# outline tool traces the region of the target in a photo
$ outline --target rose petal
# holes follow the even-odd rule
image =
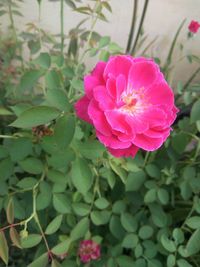
[[[154,105],[159,105],[163,103],[168,106],[168,110],[170,107],[171,109],[174,104],[174,98],[172,90],[168,85],[167,83],[163,81],[162,83],[159,83],[147,88],[147,89],[145,92],[145,96],[147,96],[150,103]]]
[[[148,62],[142,62],[134,63],[131,68],[129,72],[128,81],[128,86],[129,90],[133,90],[143,88],[143,87],[146,88],[150,86],[160,78],[159,74],[160,74],[159,70],[157,66],[151,62],[147,61]]]
[[[98,102],[97,102],[93,99],[92,99],[89,104],[88,109],[88,114],[93,123],[93,124],[98,131],[107,136],[110,136],[111,134],[111,129],[105,117],[104,113],[100,110],[98,106]]]
[[[108,150],[113,156],[118,157],[135,157],[135,156],[139,149],[137,146],[133,145],[125,149],[113,149],[108,147]]]
[[[99,132],[97,130],[96,134],[98,138],[100,141],[101,142],[107,147],[117,149],[123,149],[128,147],[131,146],[131,142],[122,142],[117,139],[118,138],[112,135],[113,136],[107,136],[103,135]]]
[[[133,144],[147,151],[153,151],[159,148],[163,144],[163,140],[162,136],[161,138],[155,138],[149,137],[143,134],[138,134],[133,141]]]
[[[124,75],[126,78],[127,79],[129,71],[132,65],[132,60],[127,56],[115,56],[117,57],[112,57],[108,62],[105,68],[104,73],[104,77],[105,79],[109,78],[110,75],[114,76],[116,78],[120,75]]]
[[[77,116],[83,120],[89,123],[92,123],[92,121],[88,115],[88,106],[90,102],[90,100],[86,97],[88,96],[84,96],[78,100],[75,104],[74,106],[76,111]]]
[[[115,103],[114,102],[108,94],[106,89],[105,86],[99,86],[95,87],[93,91],[93,95],[95,99],[99,104],[100,109],[105,110],[109,109],[113,109],[115,107]]]

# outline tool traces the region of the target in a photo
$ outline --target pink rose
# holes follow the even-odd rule
[[[80,245],[78,253],[82,262],[85,263],[92,261],[90,260],[95,260],[99,258],[100,258],[100,247],[97,243],[92,240],[85,240],[81,242]]]
[[[199,22],[192,20],[189,25],[188,27],[189,31],[193,33],[197,33],[199,28],[200,28],[200,26]]]
[[[109,59],[107,63],[103,62],[99,62],[94,69],[91,74],[84,77],[85,94],[81,99],[76,102],[75,107],[77,116],[94,126],[96,130],[96,134],[99,140],[107,147],[109,152],[116,157],[126,156],[125,157],[131,156],[134,157],[139,148],[149,151],[153,151],[159,148],[165,141],[170,134],[171,126],[175,119],[178,111],[174,104],[174,93],[165,80],[158,66],[153,60],[145,58],[133,58],[130,56],[121,55],[123,56],[114,56]]]

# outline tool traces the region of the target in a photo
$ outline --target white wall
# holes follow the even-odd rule
[[[149,36],[149,40],[151,40],[158,35],[158,42],[151,52],[153,56],[158,56],[164,59],[168,51],[169,47],[176,30],[185,17],[187,20],[183,29],[179,40],[183,43],[185,43],[185,54],[196,54],[200,55],[200,32],[191,40],[186,43],[187,29],[188,24],[192,19],[200,21],[200,0],[150,0],[148,9],[144,25],[145,31]],[[121,46],[125,48],[127,43],[128,35],[131,21],[133,0],[109,0],[113,10],[112,14],[107,12],[107,16],[109,23],[99,21],[94,29],[102,35],[107,35],[111,36],[112,40],[116,42]],[[51,2],[47,0],[42,0],[42,19],[41,24],[44,29],[53,33],[58,33],[60,25],[60,17],[59,2]],[[38,21],[38,8],[36,0],[24,0],[21,10],[24,16],[24,18],[17,19],[16,23],[19,28],[25,28],[26,23],[31,21],[37,23]],[[196,65],[190,66],[187,62],[183,61],[178,64],[174,73],[174,79],[177,80],[181,79],[186,80],[197,67]],[[65,31],[66,33],[81,20],[84,16],[75,12],[71,11],[69,7],[65,4]],[[144,0],[139,0],[140,10],[143,5]],[[3,25],[7,25],[7,19],[4,17]],[[90,66],[94,64],[91,60],[87,60]],[[176,52],[175,60],[178,60],[179,54]],[[200,76],[196,78],[200,80]]]

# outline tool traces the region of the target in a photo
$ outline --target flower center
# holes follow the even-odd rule
[[[136,112],[140,112],[147,108],[149,106],[148,99],[147,100],[144,93],[144,89],[143,87],[137,90],[130,90],[129,88],[128,92],[124,92],[121,96],[122,106],[121,104],[120,110],[131,115]]]

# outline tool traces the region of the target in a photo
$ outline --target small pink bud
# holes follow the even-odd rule
[[[98,260],[96,259],[100,258],[100,247],[97,243],[92,240],[85,240],[80,243],[80,244],[78,253],[82,262],[85,263],[87,263],[91,261],[92,260]]]

